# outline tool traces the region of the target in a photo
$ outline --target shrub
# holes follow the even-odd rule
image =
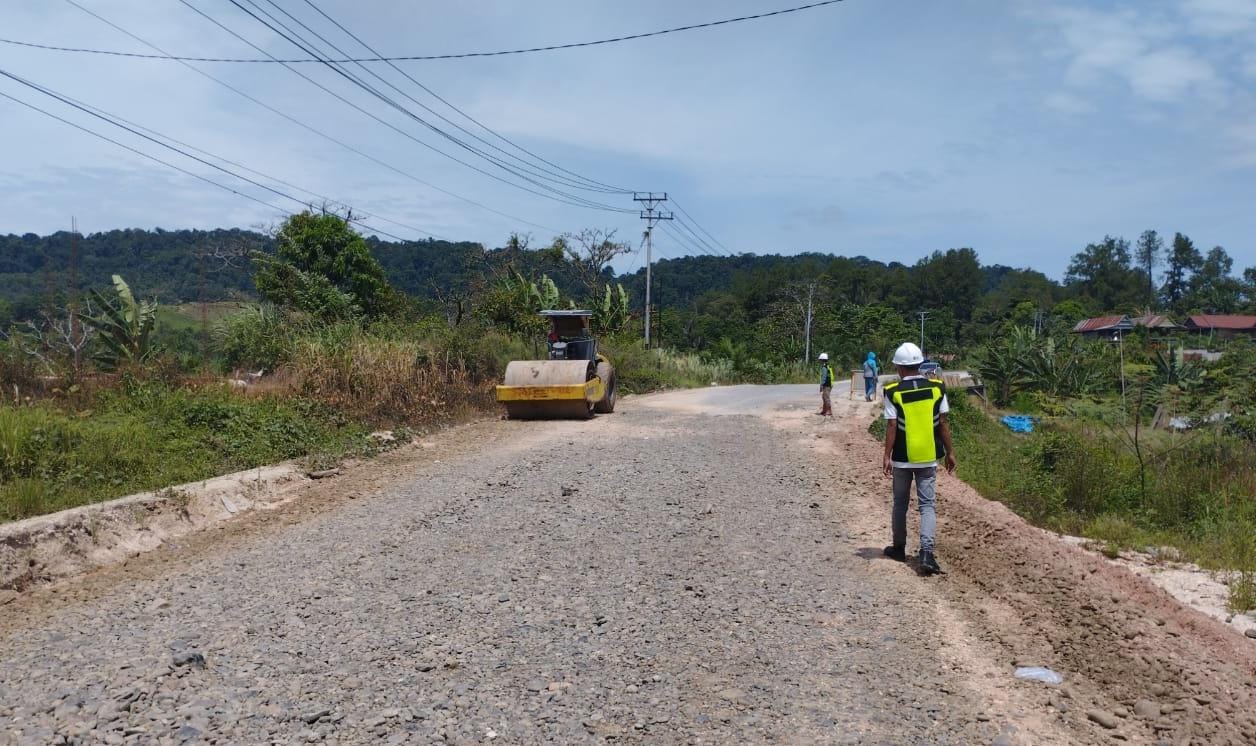
[[[293,332],[300,326],[292,319],[287,319],[274,306],[252,306],[238,313],[227,316],[218,323],[215,332],[224,368],[228,371],[246,368],[274,371],[291,358]]]

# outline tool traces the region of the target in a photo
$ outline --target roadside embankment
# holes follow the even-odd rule
[[[166,542],[230,519],[244,512],[272,507],[293,498],[297,486],[311,479],[295,462],[257,468],[153,492],[147,492],[0,525],[0,604],[12,599],[17,592],[31,586],[119,562],[157,548]]]

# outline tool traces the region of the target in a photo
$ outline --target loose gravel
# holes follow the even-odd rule
[[[935,601],[910,590],[921,582],[899,565],[866,561],[865,538],[844,531],[812,459],[760,417],[677,414],[628,401],[619,413],[584,423],[484,423],[463,431],[458,442],[393,461],[390,488],[358,491],[346,476],[327,481],[324,499],[212,540],[134,560],[132,566],[13,603],[0,631],[0,741],[11,743],[242,743],[581,742],[611,739],[633,742],[981,743],[1008,737],[1015,729],[948,653]]]

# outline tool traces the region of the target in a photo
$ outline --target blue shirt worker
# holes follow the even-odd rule
[[[935,506],[937,465],[941,459],[947,471],[954,473],[956,462],[947,416],[949,407],[944,384],[921,376],[920,367],[924,360],[922,352],[914,343],[904,343],[896,351],[892,359],[900,380],[884,387],[884,416],[887,422],[883,459],[884,474],[893,478],[892,544],[884,549],[884,555],[901,562],[906,559],[906,518],[912,483],[915,482],[920,522],[919,568],[927,576],[942,572],[935,555],[936,510]]]
[[[865,393],[866,401],[872,401],[875,396],[879,372],[879,368],[876,357],[875,352],[869,351],[863,367],[863,374],[865,386]]]
[[[834,384],[835,378],[834,370],[829,362],[829,356],[825,353],[821,353],[818,358],[821,364],[821,376],[820,389],[822,400],[822,408],[818,415],[827,416],[832,416],[831,401],[831,390]]]

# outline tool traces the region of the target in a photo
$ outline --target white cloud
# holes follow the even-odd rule
[[[1188,92],[1207,90],[1219,82],[1212,66],[1190,51],[1181,47],[1169,47],[1140,55],[1130,62],[1127,74],[1128,80],[1133,90],[1144,98],[1159,102],[1173,102],[1181,100]]]
[[[1124,82],[1140,98],[1160,103],[1173,103],[1181,100],[1191,93],[1205,91],[1217,84],[1218,78],[1211,62],[1189,47],[1175,41],[1175,29],[1169,22],[1153,13],[1137,13],[1128,9],[1109,11],[1057,7],[1035,15],[1054,26],[1059,36],[1059,51],[1068,61],[1064,80],[1074,90],[1071,95],[1061,94],[1047,101],[1048,106],[1061,110],[1077,110],[1079,103],[1077,90],[1095,88],[1112,79]]]
[[[1241,34],[1256,29],[1256,0],[1184,0],[1181,10],[1192,29],[1199,33],[1214,36],[1225,36]]]

